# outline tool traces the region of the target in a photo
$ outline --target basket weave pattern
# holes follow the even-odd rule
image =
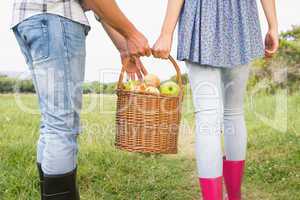
[[[169,59],[173,64],[176,70],[178,82],[181,90],[179,96],[172,96],[158,95],[141,92],[124,91],[121,86],[124,73],[123,67],[119,80],[117,92],[118,99],[117,100],[116,127],[117,131],[115,144],[117,148],[133,152],[150,153],[177,154],[177,147],[178,135],[180,127],[181,111],[182,98],[183,94],[182,89],[182,84],[180,70],[177,64],[173,58],[169,56]]]

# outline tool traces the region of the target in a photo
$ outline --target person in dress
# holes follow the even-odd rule
[[[195,110],[196,130],[196,157],[199,179],[203,200],[222,200],[222,179],[224,178],[227,191],[227,199],[232,200],[242,200],[241,188],[245,165],[247,138],[247,132],[244,118],[243,105],[243,98],[249,74],[249,63],[255,59],[265,56],[270,57],[277,51],[279,42],[277,21],[275,5],[275,0],[261,0],[262,5],[269,25],[269,29],[265,38],[265,47],[263,43],[259,20],[257,4],[255,0],[176,0],[169,0],[165,18],[160,35],[153,47],[153,55],[158,58],[165,58],[169,56],[172,44],[173,35],[177,21],[179,21],[178,36],[178,59],[185,62],[188,69],[188,75],[192,92]],[[221,135],[222,131],[224,136],[224,157],[221,145]]]

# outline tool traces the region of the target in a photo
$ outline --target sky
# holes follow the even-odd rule
[[[92,29],[87,38],[87,55],[85,79],[87,81],[98,80],[102,82],[113,82],[117,80],[120,69],[120,60],[118,52],[114,47],[101,26],[94,18],[92,13],[87,13]],[[136,0],[124,1],[118,0],[117,2],[122,10],[136,26],[148,39],[151,46],[152,46],[159,34],[167,3],[167,0],[142,0]],[[0,71],[8,71],[19,72],[28,71],[22,54],[21,53],[9,26],[10,26],[12,0],[0,1],[0,6],[1,10],[0,15],[0,31],[1,35],[0,40]],[[300,14],[299,10],[300,6],[300,1],[296,0],[277,0],[277,8],[279,23],[279,30],[284,31],[290,29],[292,25],[300,24]],[[175,72],[170,63],[152,58],[142,59],[149,72],[156,74],[162,79],[167,79]],[[257,0],[259,5],[259,11],[262,30],[263,35],[265,35],[267,28],[267,23],[259,1]],[[171,55],[176,56],[177,37],[175,36]],[[184,63],[180,62],[180,65],[183,72],[186,71]]]

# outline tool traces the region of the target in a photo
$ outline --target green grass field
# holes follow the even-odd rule
[[[183,127],[180,136],[180,151],[178,155],[146,155],[122,152],[114,148],[114,122],[115,96],[97,96],[91,95],[84,98],[84,110],[82,114],[83,132],[80,138],[79,171],[79,179],[81,195],[83,200],[119,200],[138,199],[153,200],[160,199],[173,200],[178,199],[182,200],[199,199],[199,194],[197,175],[195,169],[194,148],[193,113],[190,98],[187,97],[184,103],[184,110],[182,123]],[[252,99],[248,97],[245,105],[247,122],[249,135],[247,169],[244,187],[244,199],[255,200],[295,200],[299,199],[300,191],[300,94],[295,94],[287,98],[287,109],[285,111],[284,98],[260,95]],[[32,95],[21,95],[19,101],[12,95],[0,95],[0,200],[38,200],[38,182],[35,164],[35,146],[38,135],[39,114],[37,108],[37,98]],[[21,109],[27,108],[26,112]]]

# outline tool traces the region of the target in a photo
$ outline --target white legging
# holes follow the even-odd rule
[[[214,178],[222,176],[222,166],[223,154],[221,142],[221,132],[224,132],[224,147],[225,155],[227,160],[245,160],[246,155],[247,133],[244,119],[243,106],[243,99],[249,73],[249,66],[245,65],[231,68],[220,68],[200,65],[188,62],[186,62],[190,83],[192,90],[193,100],[195,109],[196,127],[196,157],[199,177],[204,178]]]

